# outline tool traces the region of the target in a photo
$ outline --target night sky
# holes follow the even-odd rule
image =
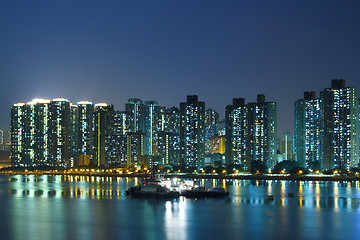
[[[128,98],[140,98],[144,100],[154,100],[167,107],[178,106],[190,94],[198,94],[200,100],[206,102],[206,107],[215,108],[223,119],[226,105],[231,104],[234,97],[243,97],[248,102],[255,101],[258,93],[266,94],[266,100],[278,102],[278,132],[293,131],[294,101],[302,97],[304,91],[319,91],[331,85],[331,79],[345,78],[348,86],[360,87],[360,1],[165,1],[65,1],[4,1],[0,2],[0,75],[1,83],[0,106],[0,129],[10,130],[10,106],[18,102],[27,102],[34,98],[49,98],[65,97],[74,103],[86,99],[96,103],[100,102],[113,103],[116,110],[123,110]]]

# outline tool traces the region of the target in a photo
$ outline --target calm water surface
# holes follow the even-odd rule
[[[230,193],[229,197],[222,199],[191,199],[181,198],[176,200],[142,199],[134,199],[123,195],[126,189],[139,183],[141,179],[131,178],[89,177],[15,175],[17,176],[0,176],[0,225],[1,239],[151,239],[293,239],[360,239],[360,182],[323,182],[226,180],[200,180],[206,187],[226,187]],[[267,195],[274,195],[274,201],[267,200]],[[294,193],[294,197],[288,197],[288,193]]]

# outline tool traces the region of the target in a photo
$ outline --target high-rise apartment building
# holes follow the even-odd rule
[[[113,114],[113,118],[111,123],[109,127],[109,133],[106,137],[106,141],[105,145],[106,151],[106,161],[108,165],[119,166],[127,167],[127,161],[126,157],[127,153],[126,138],[126,133],[130,132],[130,126],[132,122],[132,113],[128,112],[120,111],[115,111]]]
[[[220,121],[219,120],[218,131],[218,136],[225,136],[226,134],[226,128],[225,119],[224,119]]]
[[[304,92],[304,98],[300,99],[295,102],[295,154],[295,160],[303,167],[307,167],[310,162],[318,161],[321,164],[323,160],[322,137],[322,131],[323,112],[321,109],[321,99],[317,98],[315,92]]]
[[[145,154],[145,149],[144,140],[145,134],[141,132],[128,132],[126,135],[127,155],[127,167],[131,168],[148,167],[147,162],[147,160]]]
[[[212,152],[210,153],[215,154],[213,153],[224,154],[225,152],[225,137],[223,136],[213,136],[212,139]]]
[[[4,145],[9,146],[11,145],[11,132],[7,131],[5,131],[4,134],[4,139],[3,137],[4,142],[3,143]]]
[[[69,164],[70,156],[70,102],[66,99],[62,98],[58,98],[52,100],[50,104],[50,142],[50,157],[53,165],[58,166],[65,166]]]
[[[79,152],[78,151],[78,129],[77,131],[78,125],[78,116],[77,105],[72,105],[74,104],[70,103],[70,113],[69,132],[69,147],[70,145],[69,154],[69,165],[71,166],[75,166],[76,162],[75,161],[77,160]]]
[[[282,134],[281,134],[279,150],[280,150],[280,154],[284,155],[283,156],[283,159],[287,161],[294,161],[293,146],[293,134],[290,133],[290,132],[286,132]]]
[[[52,164],[50,151],[51,147],[51,127],[50,100],[40,99],[34,99],[34,100],[25,104],[21,103],[15,104],[11,109],[11,141],[12,145],[11,154],[11,158],[14,165],[30,166],[37,165],[45,165]]]
[[[175,133],[171,132],[160,131],[158,134],[159,139],[158,154],[161,160],[162,164],[169,165],[179,165],[180,150],[179,143],[179,135]]]
[[[295,142],[296,160],[305,168],[310,161],[319,161],[324,170],[328,170],[336,168],[341,168],[349,170],[353,167],[358,167],[359,161],[359,108],[358,89],[354,87],[346,87],[344,79],[336,80],[332,80],[331,88],[327,88],[320,92],[320,98],[315,98],[315,92],[305,92],[304,99],[297,100],[295,103]]]
[[[106,151],[106,164],[109,166],[117,166],[126,167],[127,165],[127,161],[126,157],[127,157],[126,135],[121,135],[111,134],[106,136],[105,153]]]
[[[149,164],[151,167],[154,163],[153,162],[153,156],[157,155],[158,153],[158,133],[159,129],[158,129],[160,108],[157,102],[155,101],[145,101],[145,107],[144,105],[145,113],[145,125],[144,129],[145,137],[145,145],[146,153],[149,157]]]
[[[180,110],[176,107],[171,107],[173,108],[168,108],[163,110],[161,113],[160,117],[161,121],[160,127],[160,131],[171,132],[177,134],[179,134],[180,130]]]
[[[42,99],[34,99],[33,101],[26,103],[26,127],[25,136],[27,144],[26,149],[27,149],[25,158],[26,160],[27,166],[36,165],[44,165],[51,164],[50,157],[50,138],[51,140],[50,127],[51,122],[50,119],[50,100]]]
[[[336,79],[331,81],[333,82],[331,88],[327,88],[320,92],[323,115],[323,168],[325,169],[340,168],[349,169],[353,167],[357,167],[359,162],[359,143],[358,132],[359,110],[358,89],[354,87],[346,87],[344,78],[339,80]]]
[[[188,95],[187,98],[187,102],[180,103],[180,162],[183,167],[200,168],[204,167],[205,149],[205,103],[198,101],[198,95]]]
[[[244,98],[237,98],[233,99],[233,104],[226,107],[225,117],[226,133],[226,164],[240,164],[249,169],[252,161],[262,161],[267,167],[272,168],[276,163],[276,149],[277,151],[276,140],[277,114],[277,107],[275,102],[266,102],[264,95],[261,94],[257,95],[257,102],[245,104]]]
[[[178,108],[174,107],[170,108],[166,108],[162,107],[160,110],[158,120],[158,155],[162,163],[166,165],[180,165],[180,137],[179,133],[180,129],[180,112]]]
[[[87,101],[82,101],[77,103],[77,136],[78,156],[85,155],[92,156],[93,154],[93,146],[94,142],[93,133],[93,120],[94,106],[91,102]]]
[[[93,154],[94,164],[97,166],[104,166],[107,164],[106,159],[106,142],[107,136],[111,134],[110,126],[112,126],[114,109],[112,104],[109,105],[105,103],[99,103],[95,104],[93,117],[93,138],[94,136]]]
[[[212,138],[213,136],[217,136],[218,132],[219,118],[219,114],[213,109],[210,108],[205,111],[205,154],[211,154],[212,152]]]
[[[25,158],[26,151],[25,126],[25,103],[16,103],[18,104],[14,104],[11,108],[11,160],[13,165],[16,166],[22,165],[26,165]]]
[[[225,154],[226,164],[239,164],[247,167],[247,134],[248,136],[247,127],[247,108],[244,98],[233,98],[233,104],[226,106],[225,113]]]
[[[144,105],[141,99],[133,98],[135,99],[130,99],[129,98],[128,103],[125,104],[125,110],[126,112],[130,112],[132,115],[132,119],[133,121],[131,122],[130,131],[133,132],[144,132],[145,126],[145,110]]]
[[[249,159],[248,163],[255,161],[262,161],[267,167],[271,168],[275,166],[276,162],[276,153],[277,147],[276,143],[277,119],[277,106],[275,102],[266,102],[264,94],[258,94],[257,97],[257,102],[248,103],[247,120],[248,142],[247,147]]]
[[[4,134],[3,130],[0,130],[0,145],[3,145],[4,143]]]

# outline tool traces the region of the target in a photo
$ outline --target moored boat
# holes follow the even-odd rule
[[[171,190],[167,185],[166,181],[163,181],[162,179],[155,176],[151,176],[151,177],[142,183],[142,186],[135,186],[130,188],[125,191],[125,194],[134,197],[147,197],[166,198],[178,198],[180,195],[180,193],[174,189]]]
[[[147,185],[145,186],[138,186],[132,187],[125,191],[126,195],[129,195],[133,197],[149,197],[168,198],[178,198],[180,195],[180,193],[176,191],[171,191],[167,188],[163,186],[159,185]]]

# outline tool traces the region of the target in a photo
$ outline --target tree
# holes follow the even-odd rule
[[[265,164],[261,161],[252,161],[251,164],[251,172],[252,174],[257,173],[264,173],[266,172],[266,168]]]
[[[222,161],[218,160],[216,161],[214,161],[214,167],[221,168],[222,166]]]
[[[214,168],[211,166],[205,166],[204,170],[206,174],[207,173],[213,173]]]
[[[276,165],[275,166],[273,170],[275,173],[279,173],[283,170],[287,171],[288,172],[294,168],[297,167],[297,163],[294,161],[293,161],[286,160],[281,162]]]
[[[239,171],[243,171],[244,170],[244,166],[239,164],[229,164],[228,166],[227,164],[226,170],[229,174],[230,173],[237,171],[235,170]]]
[[[302,167],[300,167],[296,166],[292,168],[289,172],[291,175],[295,175],[300,174],[300,175],[304,174],[308,174],[309,172],[308,170]]]
[[[309,161],[308,164],[308,169],[311,169],[315,171],[319,170],[320,172],[321,168],[321,165],[319,161]]]

